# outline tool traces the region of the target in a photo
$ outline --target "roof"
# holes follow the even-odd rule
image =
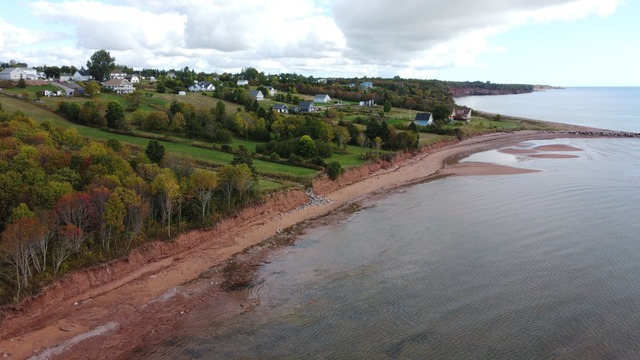
[[[257,97],[259,95],[263,95],[261,91],[257,90],[252,90],[254,91],[250,91],[249,94],[252,97]]]
[[[313,97],[327,97],[330,95],[326,94],[317,94]]]
[[[122,85],[123,82],[125,82],[130,85],[132,85],[128,80],[124,79],[112,79],[103,83],[103,85],[108,86],[118,86]]]
[[[213,84],[209,83],[211,82],[205,81],[201,81],[197,84],[199,84],[199,86],[204,87],[208,87]]]
[[[468,116],[471,112],[471,108],[466,108],[462,107],[464,108],[455,108],[454,111],[454,115],[457,116]]]
[[[431,119],[432,119],[432,114],[428,112],[424,113],[417,113],[415,119],[417,121],[427,121]]]
[[[276,104],[272,106],[272,110],[273,109],[279,110],[286,109],[288,108],[286,104]]]
[[[300,108],[308,108],[314,105],[314,102],[312,101],[301,101],[298,106]]]

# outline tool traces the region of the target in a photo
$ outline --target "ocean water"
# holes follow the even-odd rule
[[[640,132],[640,87],[577,87],[571,88],[550,90],[526,94],[491,96],[475,96],[455,98],[457,104],[488,112],[572,124],[581,125],[619,131]]]
[[[252,310],[222,321],[214,311],[201,313],[180,324],[170,338],[139,353],[143,358],[178,359],[640,359],[640,138],[535,140],[519,144],[518,148],[534,148],[541,145],[564,144],[583,150],[561,153],[575,158],[542,158],[508,154],[495,150],[475,154],[462,161],[482,161],[539,170],[538,172],[514,175],[451,177],[395,191],[337,223],[312,229],[294,245],[276,253],[258,270],[259,284],[245,294],[257,304]],[[510,114],[533,117],[529,114]]]

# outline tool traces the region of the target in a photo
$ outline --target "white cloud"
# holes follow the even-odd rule
[[[39,0],[30,4],[29,9],[36,18],[45,23],[62,25],[67,33],[50,34],[27,29],[26,25],[12,24],[0,17],[0,56],[16,55],[16,60],[37,64],[60,62],[80,66],[98,49],[110,51],[118,63],[140,68],[180,68],[188,66],[199,71],[238,71],[243,67],[252,66],[266,72],[297,72],[317,76],[391,76],[398,75],[416,77],[433,76],[439,69],[451,67],[483,67],[478,59],[484,54],[505,51],[505,47],[492,43],[492,37],[526,24],[569,21],[595,15],[606,16],[613,14],[622,0],[505,0],[497,1],[457,0],[274,0],[270,1],[238,0]]]
[[[336,22],[345,35],[349,56],[364,63],[390,64],[403,63],[419,68],[434,68],[450,66],[477,66],[476,59],[483,53],[500,51],[500,47],[491,46],[487,40],[493,36],[507,31],[512,28],[534,22],[566,21],[580,18],[593,14],[604,16],[612,14],[615,10],[619,1],[613,0],[542,0],[538,1],[518,0],[509,0],[488,2],[473,0],[420,0],[404,1],[400,5],[388,0],[368,0],[364,1],[344,0],[337,0],[334,6]]]

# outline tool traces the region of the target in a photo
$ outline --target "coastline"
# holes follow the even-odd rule
[[[407,186],[448,174],[442,171],[452,157],[462,157],[476,152],[513,145],[526,140],[590,136],[582,133],[575,134],[570,132],[600,130],[569,125],[563,133],[527,131],[511,133],[493,133],[427,148],[412,157],[406,156],[397,162],[367,166],[350,171],[337,181],[321,180],[314,182],[315,193],[330,201],[309,205],[307,196],[301,189],[274,196],[263,205],[249,209],[233,219],[226,220],[211,230],[195,232],[183,235],[171,243],[153,243],[138,250],[126,259],[107,264],[103,267],[71,275],[14,313],[8,314],[0,324],[0,355],[10,359],[63,357],[67,359],[80,358],[126,358],[135,353],[136,346],[162,340],[169,332],[191,316],[197,316],[198,309],[215,307],[218,316],[229,316],[249,310],[254,304],[243,302],[242,292],[226,292],[220,288],[224,266],[233,260],[233,256],[254,245],[260,244],[287,229],[309,220],[331,221],[331,216],[325,217],[358,202]],[[80,282],[85,282],[91,286],[80,287]],[[260,256],[253,260],[259,266]]]

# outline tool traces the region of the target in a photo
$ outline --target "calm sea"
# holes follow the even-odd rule
[[[271,262],[258,269],[261,283],[246,294],[258,303],[252,310],[224,321],[206,312],[193,317],[199,320],[182,325],[171,339],[142,353],[145,358],[182,359],[639,359],[640,355],[640,139],[565,139],[525,142],[518,146],[528,148],[551,144],[564,144],[583,149],[573,158],[536,158],[491,151],[476,154],[463,161],[488,161],[542,171],[516,175],[451,177],[396,191],[336,224],[314,228],[293,246],[273,255]],[[546,97],[567,90],[544,92]],[[616,124],[610,116],[601,121]],[[579,119],[581,112],[566,114]],[[617,114],[618,108],[602,113]],[[527,113],[511,115],[538,117]]]
[[[593,127],[621,131],[640,132],[640,87],[578,87],[562,89],[550,90],[527,94],[492,96],[475,96],[455,98],[457,104],[492,113],[503,114]]]

